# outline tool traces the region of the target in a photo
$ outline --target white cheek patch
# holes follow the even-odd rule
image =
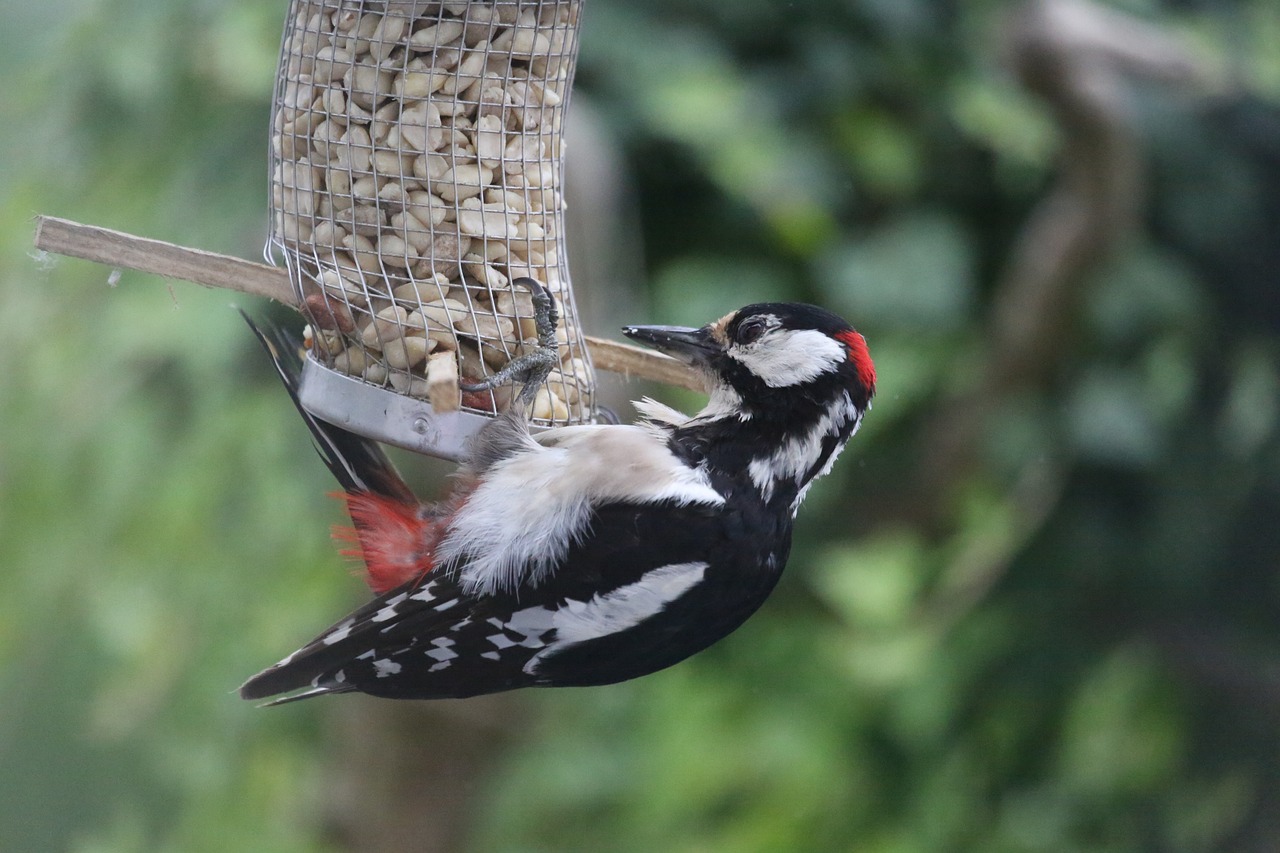
[[[726,354],[739,362],[770,387],[786,387],[805,383],[832,369],[847,359],[847,351],[844,345],[820,331],[779,329],[765,334],[758,342],[751,345],[731,347]]]

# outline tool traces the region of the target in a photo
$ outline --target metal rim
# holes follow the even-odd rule
[[[469,440],[493,418],[464,411],[436,413],[428,402],[375,386],[325,367],[309,355],[304,363],[299,385],[299,400],[304,409],[315,417],[368,438],[416,452],[461,462],[467,458]]]

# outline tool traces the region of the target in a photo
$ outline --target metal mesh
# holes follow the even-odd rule
[[[282,257],[311,323],[307,335],[313,359],[334,370],[404,395],[426,399],[435,362],[452,359],[462,380],[472,382],[492,373],[537,342],[529,294],[511,281],[528,276],[550,288],[560,306],[561,363],[532,406],[535,424],[587,423],[593,415],[593,377],[572,297],[564,243],[561,128],[574,72],[581,0],[422,2],[355,0],[293,0],[285,27],[272,120],[271,233],[268,252]],[[511,389],[461,394],[462,410],[489,414],[506,407]]]

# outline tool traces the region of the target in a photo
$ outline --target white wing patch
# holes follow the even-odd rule
[[[542,659],[559,651],[567,646],[620,632],[662,612],[668,604],[677,599],[702,580],[708,565],[705,561],[666,565],[646,573],[637,581],[606,593],[593,596],[589,601],[568,601],[565,606],[550,613],[550,625],[556,629],[555,641],[526,662],[524,672],[535,674]]]
[[[848,358],[847,349],[843,344],[824,333],[813,329],[773,329],[754,343],[730,347],[725,354],[741,363],[770,387],[787,387],[807,382],[831,370]]]
[[[675,457],[651,427],[610,425],[565,427],[541,434],[538,447],[495,463],[455,516],[435,555],[438,565],[456,561],[461,567],[458,579],[466,595],[484,595],[538,584],[565,555],[572,541],[585,533],[594,506],[620,500],[644,503],[671,501],[679,505],[697,504],[722,505],[725,499],[712,487],[705,471],[690,468]]]
[[[662,611],[667,604],[681,596],[702,579],[708,564],[704,562],[691,562],[665,566],[648,572],[635,582],[618,588],[608,593],[595,595],[588,602],[571,601],[554,613],[552,623],[556,630],[556,644],[584,641],[624,630]]]

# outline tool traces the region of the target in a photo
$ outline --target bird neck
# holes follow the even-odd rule
[[[825,404],[808,398],[795,401],[795,405],[782,408],[771,407],[767,412],[741,410],[705,412],[672,430],[671,441],[673,449],[693,464],[704,465],[713,476],[746,484],[766,505],[795,513],[812,482],[827,472],[844,446],[860,424],[862,412],[844,392]]]

